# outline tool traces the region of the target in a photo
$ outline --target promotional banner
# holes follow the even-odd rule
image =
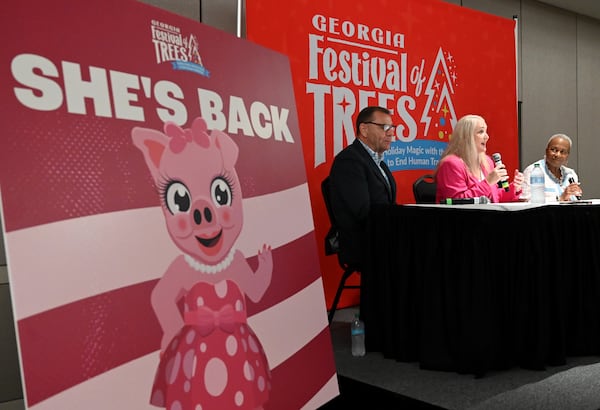
[[[412,184],[419,176],[433,172],[459,118],[467,114],[479,114],[486,119],[489,134],[488,153],[499,152],[511,175],[519,165],[516,82],[515,22],[437,0],[405,0],[401,2],[386,0],[329,0],[325,1],[297,0],[286,2],[274,0],[252,0],[247,2],[247,38],[288,55],[291,65],[317,237],[322,244],[329,225],[320,189],[321,181],[328,175],[334,156],[354,140],[356,115],[364,106],[376,105],[388,108],[397,127],[395,137],[384,157],[397,182],[399,203],[414,203]],[[323,244],[319,247],[328,304],[333,299],[341,271],[334,256],[326,257]],[[358,295],[346,290],[340,305],[357,304]]]
[[[99,6],[76,0],[12,2],[2,12],[0,32],[5,41],[0,53],[0,110],[3,127],[0,154],[0,186],[10,288],[13,302],[26,406],[32,409],[273,409],[316,408],[339,394],[328,323],[289,60],[287,56],[176,15],[130,0],[107,0]]]

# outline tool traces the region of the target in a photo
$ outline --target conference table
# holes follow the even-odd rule
[[[451,371],[480,377],[491,371],[518,367],[543,370],[547,367],[566,364],[570,356],[600,356],[600,199],[570,203],[537,205],[526,203],[471,205],[382,205],[373,207],[369,220],[366,242],[367,263],[362,274],[360,310],[366,325],[366,352],[381,352],[384,357],[406,362],[416,362],[424,369]]]

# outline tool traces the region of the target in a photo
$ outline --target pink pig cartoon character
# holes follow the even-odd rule
[[[171,122],[164,123],[164,132],[137,127],[132,130],[133,142],[142,152],[159,194],[168,232],[173,242],[182,252],[171,263],[152,291],[151,303],[163,332],[159,362],[152,389],[150,404],[170,410],[261,409],[268,400],[271,387],[271,374],[266,355],[259,340],[247,322],[246,297],[255,302],[261,299],[271,282],[273,264],[270,246],[264,245],[258,253],[258,267],[254,273],[242,252],[233,247],[243,227],[241,187],[235,167],[239,149],[230,136],[217,130],[208,133],[206,122],[198,117],[189,129],[183,129]]]

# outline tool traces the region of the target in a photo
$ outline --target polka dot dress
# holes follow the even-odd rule
[[[184,326],[172,340],[161,357],[155,377],[150,403],[171,410],[255,409],[267,402],[271,386],[271,376],[266,356],[260,342],[247,323],[245,301],[244,296],[235,283],[225,279],[215,285],[204,282],[197,283],[185,297],[184,310]]]

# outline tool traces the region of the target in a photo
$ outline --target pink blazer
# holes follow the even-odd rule
[[[493,202],[513,202],[518,201],[518,194],[511,181],[510,188],[508,192],[494,184],[492,187],[485,179],[479,180],[470,174],[467,169],[466,165],[461,158],[455,155],[449,155],[442,160],[439,165],[436,174],[437,191],[436,192],[436,202],[448,198],[472,198],[484,196],[488,197]],[[494,168],[493,160],[488,156],[487,157],[490,169]]]

